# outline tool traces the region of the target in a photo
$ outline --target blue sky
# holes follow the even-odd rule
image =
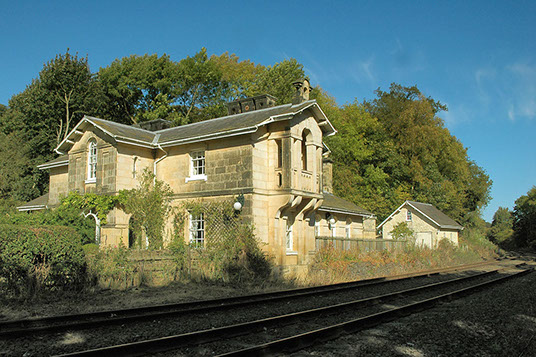
[[[173,60],[179,60],[206,47],[209,54],[234,53],[241,58],[268,66],[288,58],[296,58],[304,67],[313,84],[326,90],[341,104],[375,97],[373,91],[379,87],[386,91],[392,82],[417,86],[427,95],[447,105],[450,111],[440,114],[449,130],[467,147],[470,158],[487,171],[493,181],[492,200],[482,214],[489,222],[499,206],[513,208],[514,201],[536,184],[536,23],[536,1],[229,1],[221,2],[199,1],[195,4],[191,1],[17,1],[0,0],[0,103],[7,104],[11,96],[22,91],[38,74],[44,63],[70,48],[71,53],[87,54],[92,71],[108,65],[115,59],[134,54],[169,54]]]

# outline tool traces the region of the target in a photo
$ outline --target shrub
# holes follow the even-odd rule
[[[94,282],[98,282],[109,287],[117,286],[127,288],[133,285],[134,271],[133,263],[129,259],[131,251],[122,244],[117,247],[101,247],[99,250],[97,245],[86,245],[84,249],[87,251],[87,262],[89,275]]]
[[[92,219],[84,218],[80,213],[80,209],[73,207],[68,207],[63,205],[53,210],[46,210],[29,213],[25,212],[18,212],[14,210],[0,213],[0,224],[8,224],[26,226],[66,226],[75,229],[82,239],[82,243],[91,243],[95,241],[95,221]]]
[[[0,225],[0,287],[7,292],[16,295],[32,295],[42,289],[49,290],[70,290],[82,288],[86,278],[86,266],[80,237],[73,228],[58,226],[46,226],[32,227],[12,225]]]

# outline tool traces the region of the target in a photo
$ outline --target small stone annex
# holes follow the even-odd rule
[[[415,233],[416,245],[426,246],[430,248],[435,248],[441,239],[447,239],[455,245],[458,245],[459,232],[464,229],[461,225],[432,205],[425,203],[410,201],[406,201],[398,208],[378,226],[378,230],[381,230],[383,239],[391,239],[393,238],[391,233],[395,226],[401,223],[406,222],[409,228]]]
[[[306,264],[316,250],[315,237],[328,235],[355,238],[375,238],[375,216],[371,213],[332,194],[332,164],[323,138],[337,133],[316,101],[309,99],[310,86],[307,80],[295,82],[296,94],[293,103],[275,106],[275,97],[266,95],[243,99],[228,104],[228,116],[182,126],[169,128],[169,121],[157,120],[131,126],[97,118],[85,116],[55,150],[61,156],[37,167],[50,173],[49,193],[20,207],[19,210],[33,210],[56,207],[68,192],[114,194],[124,189],[137,187],[140,172],[146,168],[150,169],[158,180],[168,183],[174,193],[173,205],[192,199],[211,201],[232,200],[239,195],[245,196],[241,214],[253,224],[265,250],[273,257],[276,264],[283,267],[294,267]],[[102,226],[100,243],[104,245],[129,244],[129,215],[115,207],[108,215],[106,225]],[[204,218],[190,215],[189,230],[185,235],[193,242],[204,238]]]

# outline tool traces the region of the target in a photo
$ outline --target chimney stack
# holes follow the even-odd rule
[[[268,94],[256,96],[242,99],[227,103],[227,106],[229,115],[237,114],[266,108],[275,106],[277,98]]]
[[[295,93],[292,104],[299,104],[305,101],[309,101],[309,94],[311,90],[311,88],[310,83],[308,79],[301,79],[297,81],[296,82],[292,83],[296,89]]]

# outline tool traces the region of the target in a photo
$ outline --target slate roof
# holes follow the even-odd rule
[[[28,211],[45,209],[47,208],[48,200],[48,193],[45,194],[33,200],[28,202],[21,206],[20,206],[16,208],[20,211]]]
[[[461,225],[438,209],[434,206],[430,204],[418,202],[411,201],[407,201],[407,203],[431,219],[435,222],[442,228],[463,229]]]
[[[230,115],[214,119],[177,127],[161,130],[156,132],[159,136],[158,143],[163,144],[174,141],[178,141],[198,136],[208,136],[219,133],[249,128],[254,129],[268,119],[272,117],[297,112],[311,104],[311,100],[295,106],[288,104],[256,110],[249,112]]]
[[[351,202],[336,196],[330,193],[325,192],[323,193],[324,199],[322,204],[318,209],[322,211],[337,212],[348,214],[358,215],[363,216],[372,216],[372,213],[358,206]]]
[[[231,115],[167,129],[152,131],[129,125],[121,124],[89,116],[85,116],[69,134],[67,138],[60,143],[56,149],[57,152],[67,152],[73,140],[71,136],[79,133],[90,125],[96,126],[117,140],[154,148],[161,146],[168,146],[228,136],[244,134],[256,131],[260,126],[287,116],[295,115],[306,109],[311,109],[315,114],[323,131],[328,135],[336,134],[336,131],[318,105],[314,99],[298,104],[287,104]]]
[[[60,156],[54,159],[43,164],[38,165],[37,167],[42,170],[60,166],[68,165],[69,157],[68,155],[60,155]]]
[[[135,126],[122,124],[106,120],[93,117],[85,116],[87,118],[96,123],[100,127],[117,137],[134,139],[148,143],[152,143],[155,138],[155,133],[147,130],[136,127]]]
[[[434,223],[440,228],[446,229],[463,230],[463,226],[462,226],[454,220],[445,214],[434,206],[430,204],[412,201],[405,201],[405,202],[377,227],[379,228],[386,222],[403,207],[407,204],[422,214],[429,219]]]

